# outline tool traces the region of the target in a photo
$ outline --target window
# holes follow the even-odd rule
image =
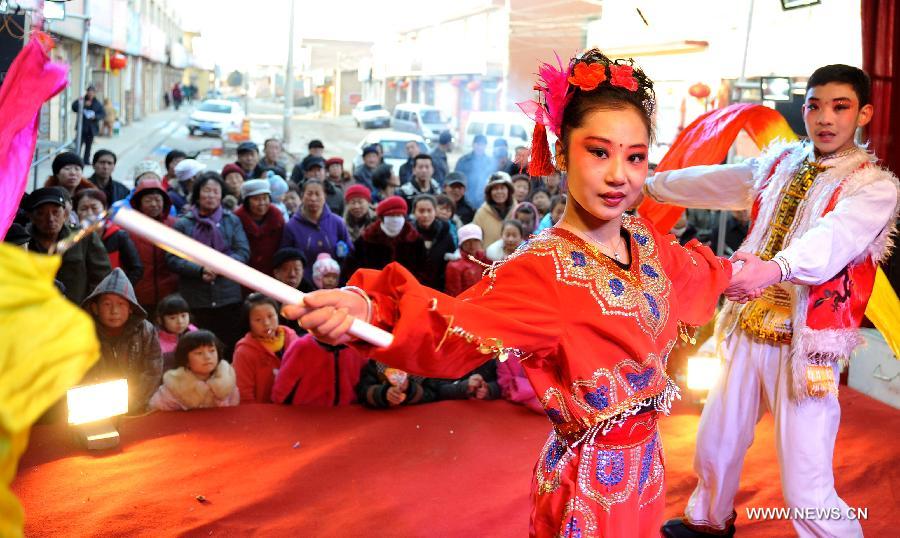
[[[375,105],[367,105],[362,109],[365,111],[372,111],[383,110],[383,109],[382,105],[378,104],[373,104]]]
[[[522,126],[514,124],[510,126],[510,138],[518,138],[522,140],[527,140],[527,135],[526,130]]]
[[[487,125],[486,134],[487,136],[504,137],[504,124],[500,123],[491,123]]]
[[[231,104],[226,104],[210,102],[204,102],[198,107],[198,111],[215,113],[230,114],[232,110]]]
[[[442,123],[442,119],[438,110],[424,110],[421,114],[422,119],[424,124],[437,124]]]
[[[466,133],[469,135],[474,135],[483,134],[484,126],[481,122],[471,122],[468,126]]]
[[[417,122],[418,120],[417,114],[414,112],[410,112],[409,115],[409,121],[413,122]]]

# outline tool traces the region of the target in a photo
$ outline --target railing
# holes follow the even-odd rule
[[[39,157],[38,156],[40,152],[42,143],[39,141],[35,150],[35,157],[31,165],[32,175],[32,190],[37,189],[38,187],[38,169],[40,165],[65,150],[75,147],[75,140],[73,139],[51,149],[46,155]],[[43,142],[45,148],[49,142]]]

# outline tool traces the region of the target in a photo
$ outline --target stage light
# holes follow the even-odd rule
[[[718,379],[720,373],[721,367],[720,361],[718,357],[706,355],[696,355],[688,358],[687,371],[687,386],[689,390],[696,391],[708,391]]]
[[[97,450],[115,447],[119,444],[119,435],[111,418],[128,412],[128,386],[125,378],[112,381],[76,387],[67,391],[68,421],[75,429],[80,439],[89,450]]]

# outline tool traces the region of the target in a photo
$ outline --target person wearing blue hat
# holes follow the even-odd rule
[[[466,199],[472,207],[480,207],[484,200],[484,188],[491,174],[496,171],[494,158],[486,154],[487,138],[480,134],[475,136],[473,140],[472,151],[462,156],[457,163],[454,171],[462,173],[467,179]]]

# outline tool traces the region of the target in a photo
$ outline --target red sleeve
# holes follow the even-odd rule
[[[677,319],[688,325],[699,326],[705,324],[715,313],[719,296],[723,293],[731,278],[732,267],[730,261],[716,256],[710,248],[694,239],[682,247],[672,234],[661,236],[654,231],[660,259],[666,273],[672,283],[673,310]]]
[[[445,274],[445,288],[447,295],[453,296],[455,297],[461,293],[461,277],[462,271],[459,270],[454,262],[447,263]]]
[[[234,353],[233,362],[233,367],[236,377],[236,383],[239,390],[241,403],[255,403],[255,369],[249,356],[253,352],[247,349],[247,345],[238,342]]]
[[[492,358],[518,360],[530,355],[548,356],[554,353],[559,343],[561,328],[554,264],[551,259],[525,252],[505,262],[474,286],[455,298],[426,287],[418,283],[409,271],[394,262],[381,271],[361,270],[354,274],[349,284],[361,287],[370,295],[374,304],[373,323],[393,333],[395,342],[388,348],[375,348],[360,342],[354,344],[363,354],[385,363],[421,376],[457,379]]]

